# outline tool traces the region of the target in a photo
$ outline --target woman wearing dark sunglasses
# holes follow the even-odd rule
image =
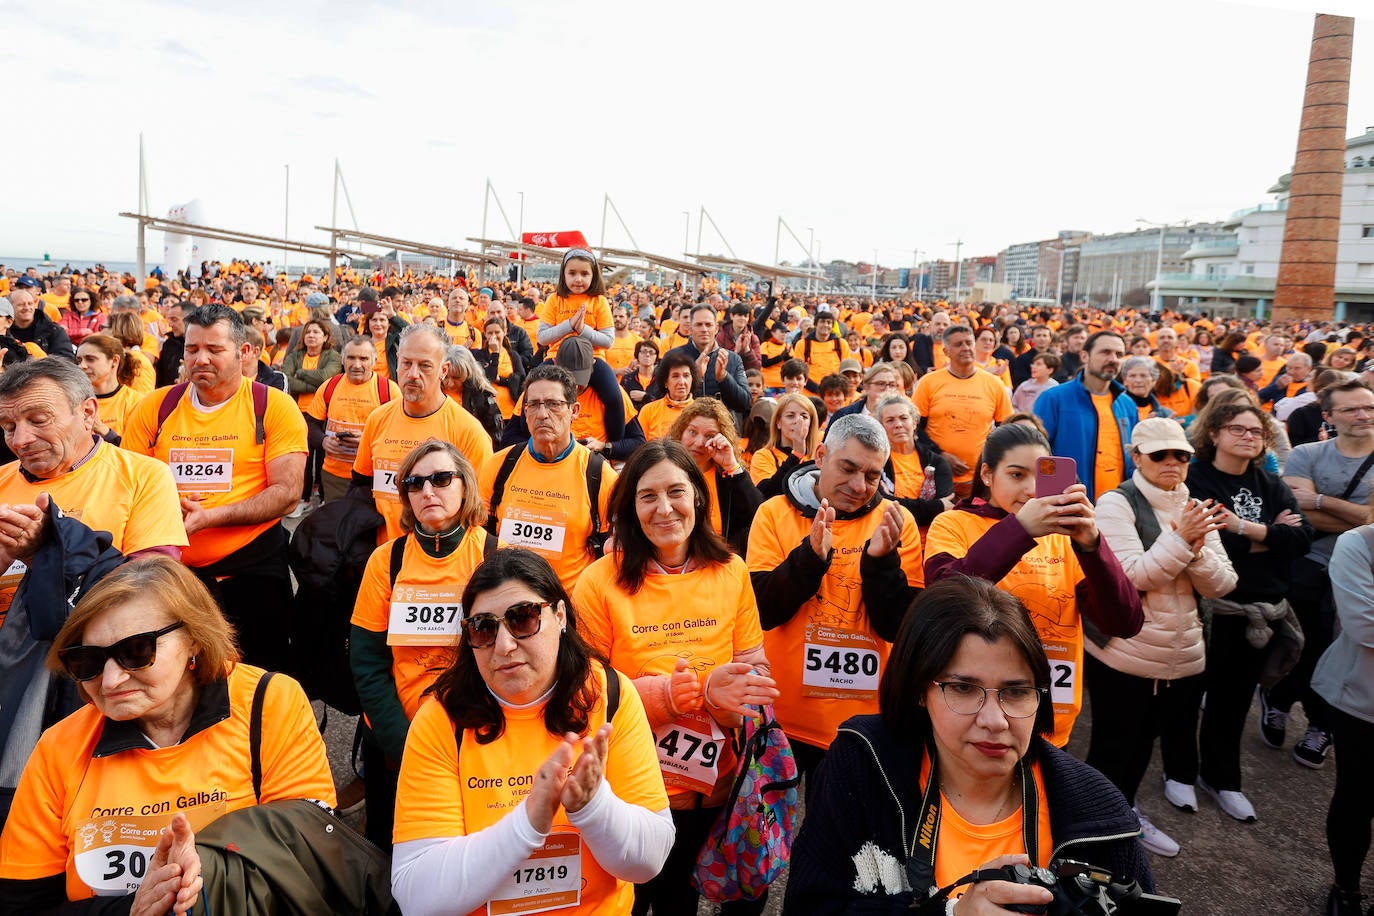
[[[233,632],[203,584],[184,565],[163,556],[131,562],[110,573],[79,602],[54,640],[48,663],[73,678],[89,704],[45,731],[21,775],[6,831],[0,841],[0,911],[29,913],[50,912],[72,900],[133,895],[126,912],[139,916],[187,913],[201,890],[200,865],[193,834],[228,812],[279,799],[314,798],[334,805],[335,792],[325,750],[308,700],[297,682],[278,674],[263,691],[260,793],[255,798],[249,738],[249,716],[263,670],[240,663]]]
[[[476,476],[470,464],[453,444],[432,438],[413,449],[398,466],[397,479],[402,501],[401,524],[405,534],[377,548],[368,562],[351,620],[350,661],[367,724],[362,745],[367,814],[366,836],[383,849],[390,849],[397,778],[408,729],[426,691],[453,661],[462,619],[460,596],[468,578],[487,553],[486,511],[479,497]]]
[[[675,833],[644,707],[630,680],[606,666],[577,634],[572,603],[549,562],[526,548],[496,550],[472,575],[463,593],[463,638],[452,666],[441,675],[410,726],[398,785],[392,878],[394,895],[404,913],[476,913],[556,910],[561,913],[628,914],[633,900],[633,883],[648,880],[663,866]]]
[[[99,302],[91,290],[83,288],[73,291],[66,307],[61,309],[59,324],[67,333],[73,345],[78,346],[91,334],[99,331],[105,326],[107,316],[105,312],[101,311]]]
[[[579,632],[618,669],[632,675],[652,726],[678,838],[662,873],[636,889],[634,913],[646,913],[651,905],[656,916],[696,913],[697,894],[688,881],[698,853],[727,796],[736,770],[727,731],[779,696],[764,651],[757,604],[746,565],[709,523],[710,496],[705,476],[696,459],[682,443],[667,438],[650,441],[631,454],[611,494],[611,510],[618,548],[583,571],[575,590]],[[723,913],[762,912],[763,901],[724,904]]]
[[[1207,499],[1192,499],[1185,481],[1194,450],[1177,420],[1153,416],[1139,422],[1132,431],[1131,457],[1136,469],[1130,481],[1100,496],[1097,507],[1098,527],[1130,579],[1141,592],[1145,621],[1136,637],[1108,639],[1089,632],[1085,663],[1086,684],[1091,700],[1092,730],[1087,762],[1107,776],[1132,803],[1151,758],[1156,734],[1159,738],[1166,800],[1182,810],[1197,811],[1195,787],[1198,769],[1197,723],[1204,686],[1205,644],[1197,597],[1217,598],[1233,590],[1237,576],[1217,534],[1224,528],[1224,508]],[[1142,846],[1162,856],[1178,855],[1179,845],[1141,813]]]

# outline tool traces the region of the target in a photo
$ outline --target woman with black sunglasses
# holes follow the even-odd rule
[[[469,576],[492,548],[483,526],[487,516],[471,465],[453,444],[431,438],[410,451],[397,470],[397,492],[402,495],[401,524],[405,534],[378,547],[368,561],[351,619],[350,660],[366,723],[362,745],[367,816],[366,836],[381,848],[390,849],[397,777],[410,723],[418,710],[425,692],[452,662],[460,636],[461,606],[459,598]]]
[[[463,635],[453,664],[440,676],[409,729],[397,796],[392,892],[404,913],[538,912],[627,914],[633,899],[633,883],[647,880],[661,869],[673,840],[673,826],[645,710],[630,680],[605,664],[578,635],[572,602],[549,562],[527,548],[498,549],[472,573],[462,596]]]
[[[1197,724],[1204,685],[1205,645],[1197,597],[1218,598],[1234,589],[1237,576],[1217,533],[1224,528],[1224,509],[1210,499],[1193,499],[1185,482],[1194,450],[1177,420],[1153,416],[1139,422],[1132,431],[1131,456],[1136,468],[1131,480],[1100,496],[1097,506],[1098,527],[1129,578],[1141,592],[1144,620],[1140,633],[1130,638],[1105,638],[1089,628],[1085,663],[1086,685],[1091,700],[1092,732],[1086,761],[1107,776],[1133,804],[1159,736],[1166,800],[1182,810],[1197,811],[1195,788],[1198,771]],[[1140,813],[1144,848],[1163,856],[1177,856],[1180,845]]]
[[[257,804],[286,799],[317,799],[334,805],[335,792],[326,752],[307,695],[293,679],[278,674],[262,688],[261,791],[255,792],[249,720],[265,671],[240,663],[233,632],[204,585],[182,564],[164,556],[129,562],[109,574],[82,598],[55,638],[48,664],[73,678],[88,704],[44,732],[24,768],[0,847],[0,913],[126,912],[140,916],[185,913],[201,898],[200,860],[193,834],[225,814]],[[97,905],[99,898],[131,896],[122,908]]]
[[[100,309],[100,305],[91,289],[81,288],[73,290],[66,306],[60,309],[59,324],[67,333],[73,346],[79,346],[84,339],[91,334],[99,331],[106,325],[107,314]]]

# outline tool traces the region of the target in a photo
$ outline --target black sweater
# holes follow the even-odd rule
[[[808,798],[806,816],[793,848],[783,914],[909,913],[914,891],[889,887],[879,879],[866,892],[856,889],[861,883],[856,864],[887,855],[904,868],[914,841],[921,800],[919,778],[923,750],[920,736],[892,734],[877,715],[852,717],[843,724],[815,776],[815,786]],[[1100,773],[1038,737],[1034,738],[1050,813],[1053,853],[1111,870],[1118,879],[1135,879],[1146,892],[1153,892],[1153,875],[1137,839],[1140,824],[1122,794]]]
[[[1290,589],[1292,561],[1306,554],[1314,536],[1314,529],[1304,516],[1301,526],[1273,525],[1271,521],[1286,509],[1301,516],[1295,496],[1279,477],[1253,466],[1240,476],[1223,473],[1210,463],[1198,461],[1190,465],[1187,480],[1190,495],[1198,500],[1211,499],[1219,501],[1243,520],[1269,526],[1263,546],[1269,549],[1256,552],[1250,539],[1224,530],[1219,534],[1223,545],[1238,575],[1237,588],[1225,598],[1238,603],[1263,602],[1273,603],[1287,596]]]

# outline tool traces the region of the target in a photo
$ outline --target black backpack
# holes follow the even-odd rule
[[[342,498],[328,502],[301,520],[290,541],[287,560],[298,583],[290,625],[296,665],[294,672],[309,695],[350,716],[362,713],[349,660],[350,621],[367,562],[377,546],[376,531],[383,522],[367,487],[352,487]]]

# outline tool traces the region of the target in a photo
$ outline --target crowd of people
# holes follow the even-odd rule
[[[226,818],[303,817],[299,800],[362,807],[370,866],[402,913],[515,912],[695,913],[697,856],[734,787],[740,723],[766,713],[784,729],[808,799],[783,909],[787,912],[901,911],[928,899],[961,916],[1045,902],[1040,887],[967,879],[979,866],[1045,865],[1062,844],[1151,890],[1149,857],[1186,854],[1136,800],[1158,741],[1167,803],[1197,813],[1200,793],[1236,823],[1265,820],[1245,793],[1242,733],[1257,697],[1261,740],[1309,769],[1337,760],[1327,831],[1333,874],[1326,913],[1363,916],[1360,882],[1374,808],[1363,767],[1374,758],[1374,475],[1374,340],[1348,322],[1280,322],[1165,311],[838,299],[706,281],[694,290],[609,283],[593,251],[569,249],[554,284],[384,273],[286,278],[239,260],[173,276],[0,270],[0,422],[7,462],[0,467],[0,913],[181,913],[236,890],[204,840]],[[288,563],[289,521],[317,513],[358,536],[363,558],[337,617],[348,639],[328,647],[304,624]],[[339,650],[358,704],[360,774],[331,774],[313,712],[320,655]],[[1064,752],[1086,700],[1092,729],[1084,762]],[[727,902],[723,913],[761,913],[757,899]],[[1308,727],[1288,734],[1296,703]]]

